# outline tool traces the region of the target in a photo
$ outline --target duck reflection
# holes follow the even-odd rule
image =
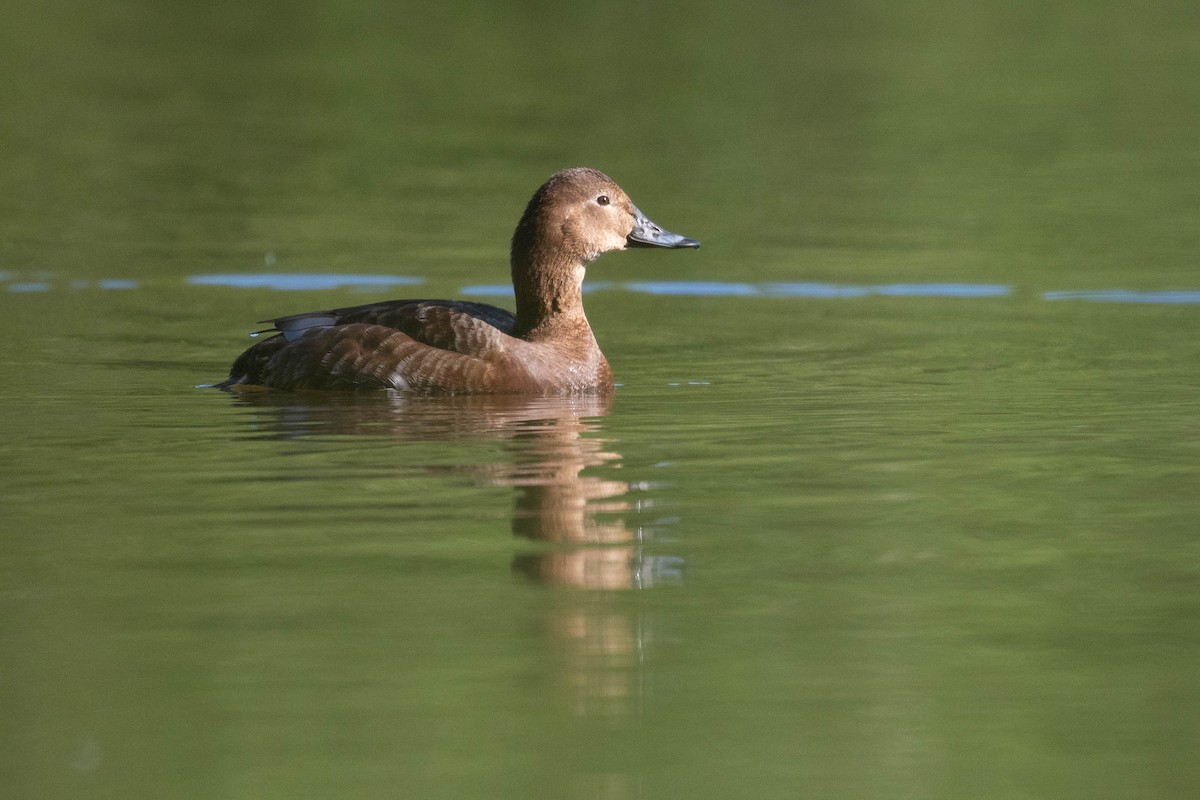
[[[405,440],[444,441],[482,438],[502,442],[505,457],[500,463],[451,466],[452,474],[468,474],[486,486],[511,487],[515,493],[511,526],[515,536],[546,545],[539,551],[515,555],[512,570],[542,584],[605,592],[569,593],[541,621],[561,664],[560,677],[570,710],[580,716],[614,719],[638,717],[642,707],[642,672],[653,637],[650,617],[641,610],[616,607],[606,599],[612,590],[638,589],[680,580],[682,559],[643,552],[648,527],[629,523],[649,510],[649,503],[635,499],[648,485],[613,479],[621,463],[613,441],[602,437],[601,419],[609,413],[611,401],[603,398],[417,397],[378,393],[359,395],[339,393],[276,395],[236,394],[232,400],[246,409],[254,436],[297,438],[327,435],[381,435]],[[425,467],[427,474],[446,474],[446,467]],[[599,475],[587,474],[588,468],[602,468]]]
[[[370,435],[412,440],[488,439],[504,443],[505,461],[485,465],[473,464],[450,468],[450,472],[470,474],[483,485],[511,487],[515,492],[511,525],[516,536],[553,545],[538,552],[518,554],[513,561],[514,570],[544,584],[610,590],[641,588],[681,579],[681,561],[675,557],[645,554],[643,545],[647,527],[629,523],[648,509],[648,503],[635,498],[647,485],[612,479],[611,474],[620,468],[620,455],[612,450],[613,442],[601,437],[600,419],[610,412],[611,398],[583,396],[535,398],[515,396],[418,396],[381,392],[361,393],[240,393],[232,401],[252,412],[250,426],[256,436],[293,439],[331,435]],[[603,467],[605,476],[585,474],[585,469]],[[446,473],[445,467],[427,467],[428,473]]]

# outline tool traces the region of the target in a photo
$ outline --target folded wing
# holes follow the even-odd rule
[[[280,334],[252,346],[239,357],[223,387],[239,384],[260,385],[283,389],[364,387],[443,391],[487,390],[494,365],[508,348],[515,319],[510,312],[489,305],[459,301],[399,300],[286,316],[271,321]]]

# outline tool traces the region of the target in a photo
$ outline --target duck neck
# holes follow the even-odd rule
[[[559,333],[567,327],[587,326],[582,299],[583,266],[561,265],[556,269],[541,269],[536,266],[524,266],[513,263],[513,274],[516,303],[516,325],[513,333],[521,338],[534,339],[553,333]]]
[[[518,236],[514,238],[511,262],[511,269],[516,301],[516,322],[513,335],[529,340],[535,340],[552,336],[561,337],[575,331],[590,331],[584,312],[582,297],[582,286],[585,270],[585,262],[560,244],[555,249],[533,239]]]

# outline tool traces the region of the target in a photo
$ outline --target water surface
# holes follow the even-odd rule
[[[687,10],[652,4],[393,7],[360,0],[339,5],[219,3],[184,10],[147,3],[12,5],[0,36],[4,121],[0,126],[0,455],[0,796],[36,798],[509,797],[1192,798],[1200,791],[1200,550],[1199,546],[1200,150],[1200,19],[1189,4],[698,3]],[[588,314],[620,384],[613,401],[245,394],[195,388],[220,379],[263,318],[396,296],[469,297],[508,306],[506,242],[530,193],[554,169],[583,163],[609,171],[653,219],[704,242],[698,253],[611,253],[589,269]]]

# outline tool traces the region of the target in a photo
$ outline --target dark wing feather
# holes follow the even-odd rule
[[[358,387],[389,387],[428,391],[487,391],[490,385],[494,357],[505,351],[515,319],[511,313],[489,305],[459,301],[400,300],[287,316],[272,321],[281,334],[250,347],[234,364],[228,380],[219,385],[226,388],[236,384],[262,385],[283,389]]]

